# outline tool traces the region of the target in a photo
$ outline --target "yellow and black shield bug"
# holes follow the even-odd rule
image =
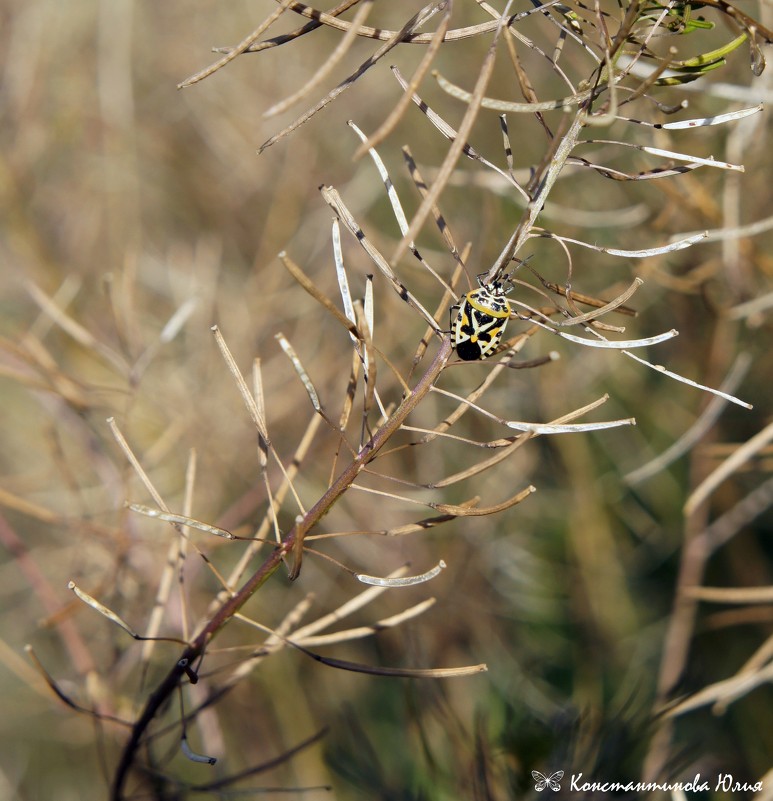
[[[451,307],[452,318],[451,329],[452,342],[459,358],[465,361],[484,360],[497,350],[511,313],[510,305],[504,289],[504,282],[496,280],[487,285],[479,275],[478,279],[479,288],[472,290],[466,294],[458,305]],[[458,310],[454,319],[453,311]]]

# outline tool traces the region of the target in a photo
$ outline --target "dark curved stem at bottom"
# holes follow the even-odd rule
[[[111,801],[124,801],[124,787],[144,734],[162,706],[170,697],[186,674],[186,666],[194,664],[217,633],[246,602],[251,596],[280,566],[288,553],[294,552],[296,559],[290,578],[297,577],[300,567],[300,556],[304,536],[327,512],[354,481],[361,470],[399,429],[406,418],[427,394],[445,366],[452,350],[450,340],[446,337],[428,370],[387,421],[362,448],[358,454],[315,505],[296,523],[283,541],[235,594],[224,602],[191,644],[187,646],[167,675],[150,696],[125,746],[115,773],[111,791]]]

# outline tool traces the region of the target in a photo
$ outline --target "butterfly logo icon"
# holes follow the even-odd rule
[[[548,786],[553,792],[558,792],[560,788],[559,780],[565,775],[563,770],[557,771],[548,777],[544,776],[541,772],[534,770],[530,773],[536,782],[535,789],[539,792],[543,792]]]

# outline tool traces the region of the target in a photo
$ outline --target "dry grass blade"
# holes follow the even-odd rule
[[[472,98],[459,127],[457,138],[453,141],[440,167],[436,179],[413,218],[407,232],[390,260],[393,265],[399,262],[409,244],[416,238],[432,208],[437,202],[451,175],[463,150],[479,111],[480,103],[493,71],[496,52],[496,45],[512,0],[509,0],[508,4],[497,28],[491,45],[481,65]]]
[[[691,494],[684,505],[684,512],[686,516],[692,515],[700,505],[706,501],[720,484],[736,472],[758,452],[773,440],[773,422],[740,447],[708,476],[701,483]]]
[[[374,147],[369,147],[367,151],[371,157],[379,173],[386,190],[396,220],[403,236],[407,234],[408,228],[407,219],[396,191],[382,160]],[[448,291],[452,291],[446,282],[422,256],[412,240],[408,245],[416,258],[429,273]],[[355,132],[364,144],[367,136],[350,120],[349,125]],[[433,214],[437,215],[437,209],[433,206]]]
[[[289,4],[290,10],[308,18],[343,32],[347,31],[351,23],[336,18],[304,3],[295,1]],[[457,41],[469,38],[473,38],[496,30],[499,25],[498,21],[493,21],[451,30],[444,37],[444,42]],[[357,32],[357,36],[384,41],[388,41],[399,35],[400,31],[372,28],[363,25]],[[405,35],[404,39],[406,43],[427,45],[431,44],[433,35],[412,32]],[[514,14],[507,19],[507,25],[511,25],[516,21],[533,13],[531,10],[520,14]]]
[[[375,666],[321,656],[299,645],[295,642],[290,643],[306,655],[318,662],[327,666],[342,670],[381,676],[411,678],[460,678],[484,672],[489,668],[484,664],[480,664],[454,668],[395,668]]]
[[[614,310],[635,316],[636,312],[623,306],[626,301],[631,298],[644,282],[639,278],[635,278],[629,288],[608,303],[599,302],[584,295],[578,296],[578,293],[569,292],[569,298],[573,301],[577,301],[597,306],[594,311],[567,318],[553,323],[556,327],[570,326],[587,323]]]
[[[231,532],[208,523],[194,519],[187,515],[177,514],[166,512],[139,504],[133,503],[127,503],[127,506],[130,510],[148,517],[179,524],[205,532],[231,541],[236,538]]]
[[[715,424],[726,405],[727,399],[718,396],[711,399],[699,417],[688,430],[680,438],[653,460],[632,471],[625,476],[625,481],[632,485],[639,483],[659,473],[684,454],[690,451]],[[751,356],[743,353],[738,356],[720,389],[725,393],[732,393],[742,381],[751,366]]]
[[[383,141],[395,128],[411,103],[412,96],[420,84],[436,56],[447,33],[450,22],[452,4],[448,2],[442,18],[422,59],[412,76],[407,89],[400,98],[384,122],[358,149],[353,156],[354,160],[358,160],[370,149],[374,148]]]
[[[773,217],[769,217],[747,225],[725,227],[704,232],[704,242],[714,242],[751,237],[773,229]],[[757,304],[764,303],[763,308],[769,307],[771,295],[767,294],[760,298],[756,298],[743,305],[753,307]],[[673,239],[680,239],[697,235],[702,232],[693,231],[688,233],[674,235]]]
[[[321,533],[307,536],[307,540],[318,540],[354,536],[368,535],[390,537],[401,537],[428,530],[442,524],[456,519],[458,515],[450,514],[445,514],[435,517],[427,518],[411,523],[387,529],[373,529],[350,531]],[[478,498],[461,504],[464,508],[473,507],[478,503]],[[432,488],[432,484],[425,487]],[[397,575],[396,572],[390,575]]]
[[[122,629],[134,639],[138,641],[146,641],[152,639],[157,642],[170,642],[182,645],[188,645],[186,641],[179,638],[171,637],[151,637],[140,635],[133,630],[123,619],[107,607],[90,595],[81,589],[71,580],[68,584],[68,589],[72,590],[79,599]]]
[[[133,638],[137,640],[142,639],[133,629],[116,614],[87,593],[79,588],[72,580],[68,584],[68,588],[72,590],[79,599],[90,606],[109,620],[117,625],[121,628]]]
[[[370,587],[342,604],[334,611],[301,628],[296,629],[293,633],[293,638],[298,642],[303,643],[308,638],[353,614],[382,595],[386,591],[386,587]],[[403,566],[394,571],[389,575],[394,576],[406,575],[407,568]]]
[[[526,113],[531,114],[546,111],[570,108],[589,101],[603,91],[602,86],[595,89],[579,91],[575,94],[554,100],[535,102],[515,102],[483,97],[480,102],[481,108],[498,111],[505,113]],[[452,83],[437,72],[433,72],[433,76],[437,81],[441,89],[451,96],[467,104],[471,102],[473,94]]]
[[[47,643],[47,680],[14,653],[14,635],[0,641],[0,660],[8,676],[3,714],[18,757],[6,794],[48,798],[77,785],[87,801],[208,793],[217,797],[266,790],[247,786],[254,774],[286,761],[313,716],[333,723],[325,749],[282,771],[268,790],[291,794],[294,774],[342,796],[402,798],[418,785],[457,798],[531,795],[530,769],[555,773],[547,757],[565,756],[565,775],[671,777],[709,764],[765,778],[773,640],[766,524],[773,505],[773,437],[742,444],[765,426],[765,339],[773,306],[766,241],[773,226],[765,178],[769,133],[758,102],[773,97],[767,82],[752,82],[739,34],[748,38],[753,71],[763,67],[761,28],[728,0],[533,1],[517,7],[506,0],[388,2],[271,0],[256,14],[243,4],[227,17],[118,3],[118,15],[68,14],[55,26],[37,4],[11,0],[0,100],[12,130],[33,134],[7,137],[0,187],[7,210],[0,366],[5,427],[0,439],[0,550],[7,550],[2,622]],[[400,703],[377,723],[344,707],[379,676],[440,678],[480,672],[493,643],[497,662],[490,680],[411,693],[408,728]],[[230,28],[241,43],[202,58],[214,84],[165,104],[159,75],[190,75],[191,45]],[[655,358],[635,365],[609,357],[659,342],[704,380],[722,386],[712,397],[674,386]],[[13,680],[45,699],[53,692],[88,720],[53,727],[29,714]],[[662,475],[632,492],[615,469],[665,438],[677,443],[647,468]],[[254,149],[296,117],[294,137],[257,159]],[[641,428],[531,442],[538,436],[592,431],[635,422]],[[738,386],[756,395],[753,414],[729,407]],[[132,711],[129,728],[112,732],[102,712]],[[613,315],[636,315],[638,274],[648,282],[637,325]],[[92,59],[65,58],[81,42],[94,43]],[[390,145],[399,130],[410,180]],[[375,167],[339,163],[369,151]],[[741,380],[745,352],[761,366]],[[641,364],[658,372],[643,393]],[[673,90],[660,79],[699,78]],[[206,328],[226,316],[225,338]],[[81,777],[111,775],[110,789]],[[609,737],[633,746],[612,754]],[[618,705],[636,685],[638,703]],[[256,767],[255,748],[274,758]],[[332,220],[332,260],[324,228]]]
[[[689,162],[689,166],[698,165],[739,172],[744,172],[744,166],[716,160],[712,157],[704,158],[655,147],[617,140],[587,139],[578,144],[589,144],[612,145],[626,147],[650,154],[664,157],[673,160]],[[639,180],[645,177],[652,178],[677,174],[677,171],[660,168],[654,168],[651,172],[638,174],[634,179]]]
[[[49,509],[23,498],[18,495],[0,487],[0,506],[13,510],[19,513],[50,525],[60,522],[60,516]]]
[[[407,394],[400,405],[390,417],[361,449],[352,461],[314,506],[308,512],[298,519],[286,539],[291,542],[295,561],[290,574],[291,581],[298,577],[301,568],[304,538],[308,532],[327,512],[345,491],[349,489],[361,471],[377,454],[429,391],[444,368],[450,355],[451,347],[450,339],[445,338],[433,362],[411,392]]]
[[[88,715],[93,718],[98,720],[117,724],[126,727],[132,727],[132,722],[110,715],[105,714],[94,709],[85,707],[75,702],[64,692],[53,678],[44,667],[31,645],[26,645],[24,649],[32,661],[35,668],[51,691],[67,706],[77,712]]]
[[[174,340],[199,305],[199,298],[192,297],[184,301],[175,311],[164,326],[157,339],[147,347],[132,367],[132,380],[136,382],[143,374],[164,345],[168,344]]]
[[[722,398],[742,407],[751,410],[754,406],[730,394],[699,383],[666,369],[661,365],[655,365],[626,350],[623,353],[628,357],[660,373],[680,382]]]
[[[433,206],[432,213],[438,229],[448,248],[450,254],[457,263],[457,268],[450,282],[452,288],[457,284],[459,273],[459,267],[463,268],[468,258],[471,247],[469,242],[461,254],[457,247],[448,224],[437,206]],[[402,152],[415,187],[423,199],[428,195],[428,187],[419,170],[412,155],[410,148],[403,146]],[[451,296],[457,297],[452,290]]]
[[[674,329],[654,336],[629,340],[590,339],[576,336],[556,330],[551,326],[536,320],[532,317],[534,324],[539,326],[570,342],[587,347],[618,350],[624,350],[630,348],[640,348],[658,344],[678,336],[678,332]]]
[[[773,661],[766,666],[755,672],[747,672],[712,684],[678,704],[664,713],[667,718],[674,718],[708,705],[720,702],[726,705],[735,701],[747,695],[755,689],[773,681]]]
[[[25,287],[30,296],[41,309],[66,333],[86,349],[96,354],[117,370],[120,375],[128,377],[130,370],[129,365],[122,355],[94,337],[89,331],[66,314],[34,283],[27,281]]]
[[[311,79],[295,93],[272,106],[263,114],[264,118],[269,118],[283,112],[312,92],[315,88],[321,84],[334,69],[348,51],[356,38],[358,29],[363,25],[371,10],[374,0],[363,0],[352,21],[351,25],[342,39],[326,61],[317,69]]]
[[[299,443],[294,452],[288,468],[283,474],[282,482],[273,495],[275,501],[271,508],[281,508],[288,493],[292,493],[297,499],[293,483],[306,459],[323,420],[317,413],[312,413]],[[257,528],[254,537],[255,541],[244,552],[229,575],[228,586],[237,586],[261,546],[275,520],[273,514],[264,516]],[[222,603],[224,597],[218,597],[217,602]]]
[[[706,239],[708,233],[704,231],[669,243],[667,245],[644,249],[632,250],[602,247],[584,241],[551,234],[550,236],[560,242],[575,244],[595,251],[625,258],[646,258],[658,255],[662,255],[690,247]]]
[[[208,67],[178,84],[178,89],[186,88],[208,77],[249,49],[264,32],[280,18],[292,3],[292,0],[278,0],[281,6],[265,19],[257,28],[226,54]]]
[[[584,114],[578,114],[563,135],[555,138],[550,151],[543,160],[547,169],[543,174],[541,170],[536,173],[532,182],[536,187],[535,195],[530,199],[525,212],[515,231],[486,275],[486,282],[490,283],[499,279],[505,274],[512,259],[529,238],[544,204],[577,143],[584,124]]]
[[[739,532],[741,528],[754,520],[770,508],[773,504],[773,478],[770,478],[750,492],[727,512],[711,523],[704,533],[710,549],[714,550],[729,540]]]
[[[538,435],[531,431],[518,436],[514,441],[507,439],[497,440],[492,443],[483,443],[482,446],[488,448],[492,447],[503,448],[500,452],[457,473],[442,480],[424,485],[428,488],[442,488],[469,478],[490,468],[509,457],[512,452],[521,447],[533,436]],[[602,398],[552,422],[552,425],[560,424],[587,413],[603,404],[607,398]],[[434,431],[434,435],[449,436],[439,431]]]
[[[350,87],[385,55],[438,12],[444,8],[448,0],[433,0],[415,15],[383,45],[358,68],[314,106],[260,146],[258,152],[262,153],[268,148],[295,130],[328,105]]]
[[[321,27],[322,23],[317,21],[313,21],[302,26],[287,34],[277,36],[259,43],[253,43],[244,53],[255,53],[291,42]],[[346,0],[337,6],[324,13],[329,17],[337,17],[353,6],[360,2],[360,0]],[[214,52],[227,53],[232,52],[235,48],[230,46],[212,48]]]
[[[170,595],[175,574],[186,554],[186,538],[182,536],[173,538],[168,547],[164,569],[155,595],[153,607],[149,616],[146,631],[148,637],[153,638],[144,643],[141,658],[144,665],[149,663],[155,648],[155,639],[158,635]],[[189,456],[186,472],[185,491],[183,507],[185,517],[189,517],[193,503],[193,496],[197,463],[197,456],[196,451],[192,449]],[[184,597],[181,597],[181,627],[183,634],[183,639],[187,641],[189,633],[188,624],[188,616]],[[182,578],[178,585],[182,594]]]
[[[108,418],[107,423],[116,441],[143,484],[157,505],[165,512],[171,512],[133,452],[114,419],[115,418]]]
[[[307,372],[303,366],[296,352],[290,343],[282,333],[278,333],[274,335],[281,347],[292,363],[293,367],[304,386],[311,402],[315,410],[320,413],[323,411],[319,397]]]
[[[636,278],[630,287],[610,302],[571,289],[567,286],[546,280],[536,271],[532,271],[544,287],[554,293],[565,297],[574,303],[578,303],[596,308],[600,313],[605,314],[609,311],[613,311],[635,318],[639,313],[634,309],[621,304],[631,297],[643,283],[642,279]],[[571,325],[576,318],[570,320],[554,322],[556,326]]]
[[[755,114],[764,108],[764,104],[757,105],[732,112],[701,118],[695,118],[671,122],[659,122],[655,123],[628,117],[617,117],[617,119],[657,129],[670,130],[677,130],[694,129],[722,124],[742,119],[748,116]]]
[[[419,616],[434,606],[437,601],[433,598],[429,598],[392,616],[378,620],[369,625],[340,631],[324,635],[313,635],[300,639],[297,632],[293,634],[293,640],[306,647],[316,647],[350,641],[374,635],[387,628],[393,628]]]
[[[453,143],[459,139],[459,132],[450,125],[417,94],[413,92],[410,98],[444,138]],[[470,159],[478,162],[491,169],[503,178],[507,183],[511,185],[527,200],[530,198],[518,182],[508,173],[502,170],[477,152],[469,143],[462,140],[461,152]],[[395,65],[390,68],[404,91],[408,91],[409,86]],[[425,198],[429,193],[425,183],[421,181],[425,188],[421,195]]]
[[[680,166],[672,167],[668,164],[637,172],[628,172],[597,164],[578,156],[570,159],[570,163],[594,170],[600,175],[611,180],[622,182],[635,182],[652,181],[682,176],[705,165],[695,161]]]
[[[277,517],[278,509],[272,489],[268,473],[268,457],[269,445],[263,438],[259,436],[259,466],[268,504],[267,513],[273,525],[274,538],[277,543],[281,542],[281,532]],[[257,408],[262,419],[266,419],[264,388],[260,359],[256,358],[253,362],[253,387]],[[280,465],[283,475],[287,476],[284,465]]]
[[[635,418],[628,418],[596,423],[576,424],[542,424],[505,420],[493,414],[477,404],[452,392],[433,386],[433,391],[454,399],[474,409],[485,416],[510,428],[534,434],[545,434],[550,435],[555,434],[576,433],[600,430],[629,425],[635,425]]]
[[[695,599],[707,602],[723,604],[739,604],[743,605],[750,604],[773,603],[773,586],[757,587],[743,587],[736,588],[699,586],[685,588],[685,594]]]
[[[393,269],[382,255],[368,239],[344,203],[338,192],[332,187],[323,186],[321,190],[322,196],[336,213],[343,224],[358,241],[384,276],[388,279],[399,296],[420,313],[437,334],[442,335],[442,331],[435,320],[397,277]]]
[[[523,446],[533,434],[531,432],[527,432],[492,456],[439,481],[433,482],[428,486],[432,488],[443,488],[467,479],[484,472],[499,463],[510,457],[513,452]]]
[[[239,369],[231,352],[217,325],[211,329],[214,334],[217,345],[230,372],[235,381],[247,409],[260,435],[270,447],[265,419],[261,415],[255,399]]]

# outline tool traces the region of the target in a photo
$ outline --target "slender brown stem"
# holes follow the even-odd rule
[[[438,353],[427,371],[415,387],[404,399],[396,411],[362,448],[351,463],[339,476],[323,496],[292,529],[285,543],[292,537],[295,562],[289,578],[293,580],[299,575],[302,558],[303,541],[307,532],[324,516],[344,491],[349,488],[359,473],[375,456],[383,446],[398,430],[408,415],[426,395],[444,367],[451,353],[450,339],[445,337]]]
[[[451,341],[446,337],[430,367],[388,420],[361,449],[352,461],[314,506],[293,527],[283,541],[235,594],[226,600],[192,642],[185,649],[169,672],[149,698],[125,746],[115,774],[111,794],[111,801],[122,801],[124,786],[145,732],[160,709],[173,693],[186,673],[186,667],[193,664],[204,652],[210,641],[266,580],[278,569],[286,555],[292,551],[295,555],[295,563],[290,578],[296,578],[300,570],[303,541],[306,534],[329,510],[354,481],[359,473],[397,431],[410,413],[428,393],[444,367],[451,353]]]

